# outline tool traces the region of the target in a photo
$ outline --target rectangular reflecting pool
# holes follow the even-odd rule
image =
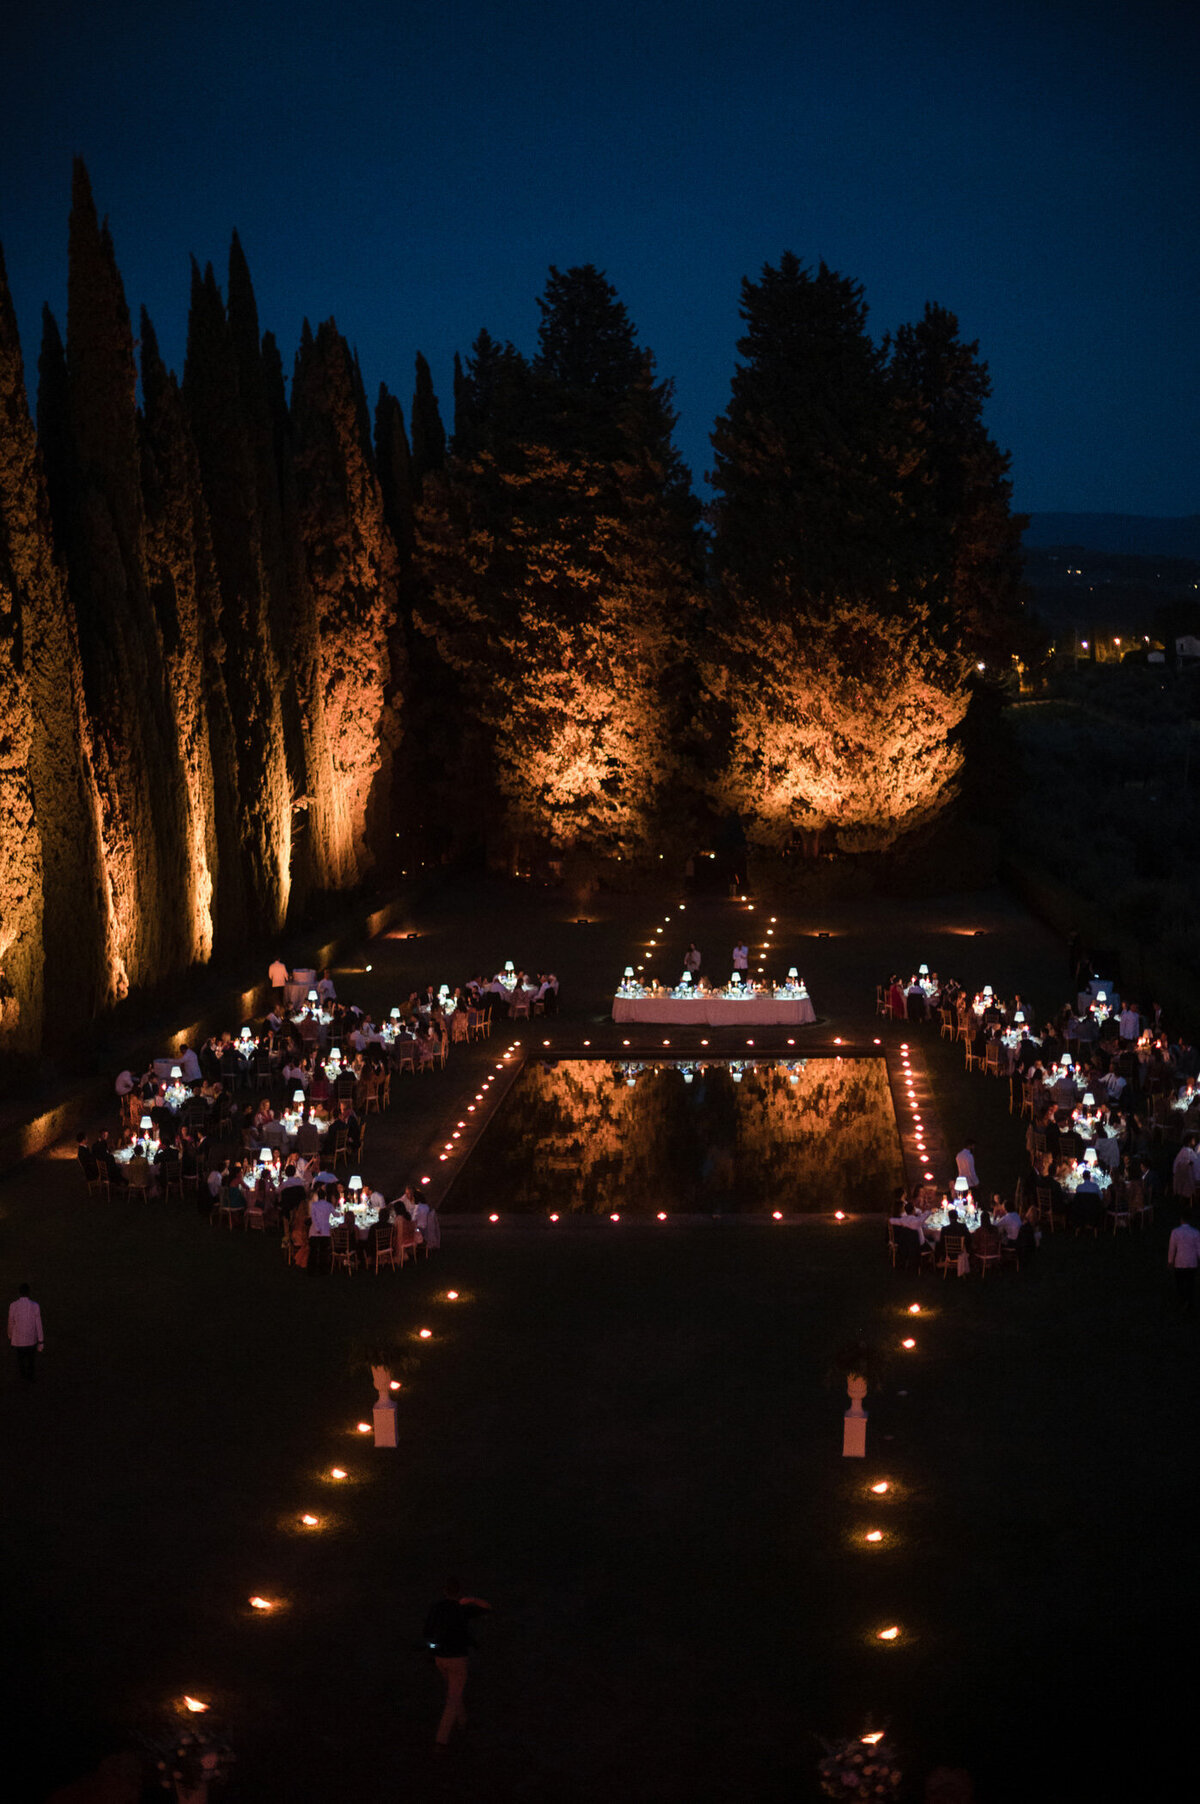
[[[536,1058],[525,1065],[445,1200],[446,1212],[505,1210],[585,1215],[611,1212],[738,1213],[882,1210],[904,1177],[898,1132],[884,1059],[854,1058],[653,1061]]]

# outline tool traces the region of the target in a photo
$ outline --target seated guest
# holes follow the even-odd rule
[[[1003,1203],[999,1197],[994,1197],[993,1202],[992,1224],[999,1233],[1010,1241],[1017,1241],[1023,1220],[1013,1204]]]
[[[331,1101],[333,1094],[333,1087],[330,1082],[325,1064],[319,1064],[316,1069],[311,1080],[309,1091],[310,1100],[314,1103]]]
[[[1039,1242],[1038,1211],[1032,1204],[1025,1212],[1015,1239],[1018,1270],[1027,1271],[1033,1264]]]

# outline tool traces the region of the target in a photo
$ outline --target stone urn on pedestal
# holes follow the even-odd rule
[[[860,1373],[849,1373],[846,1380],[846,1388],[852,1404],[844,1415],[843,1457],[865,1457],[867,1413],[861,1406],[868,1390],[867,1378]]]
[[[372,1362],[371,1366],[372,1378],[377,1394],[373,1410],[374,1440],[376,1447],[397,1448],[396,1420],[396,1406],[391,1393],[392,1373],[389,1366]]]
[[[850,1400],[850,1408],[844,1412],[843,1457],[865,1457],[867,1413],[862,1405],[869,1388],[878,1388],[881,1359],[878,1351],[859,1338],[839,1349],[835,1356],[834,1369],[844,1383]]]

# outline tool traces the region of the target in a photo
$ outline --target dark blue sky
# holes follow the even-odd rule
[[[606,271],[678,394],[681,445],[699,480],[708,463],[707,431],[728,398],[741,278],[788,249],[863,281],[876,335],[918,316],[927,298],[953,309],[992,367],[991,430],[1011,453],[1019,507],[1177,514],[1198,512],[1200,171],[1195,94],[1200,27],[1192,0],[1066,6],[1051,0],[797,0],[737,6],[667,0],[505,4],[463,0],[228,5],[221,0],[73,5],[44,0],[7,36],[0,71],[0,226],[29,369],[35,364],[43,299],[65,318],[70,155],[87,159],[99,208],[109,215],[131,308],[147,302],[168,359],[182,366],[190,252],[223,272],[231,226],[240,229],[261,307],[290,364],[302,319],[333,315],[360,352],[369,393],[385,378],[408,406],[415,349],[428,355],[450,425],[450,360],[482,326],[531,350],[547,265],[594,262]]]

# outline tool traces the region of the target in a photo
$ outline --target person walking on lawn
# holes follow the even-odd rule
[[[459,1582],[452,1578],[446,1584],[443,1596],[431,1606],[426,1620],[425,1639],[445,1684],[445,1703],[436,1733],[435,1748],[444,1751],[448,1746],[454,1726],[465,1727],[467,1719],[463,1700],[472,1645],[470,1623],[476,1617],[490,1611],[490,1605],[481,1598],[463,1595]]]

